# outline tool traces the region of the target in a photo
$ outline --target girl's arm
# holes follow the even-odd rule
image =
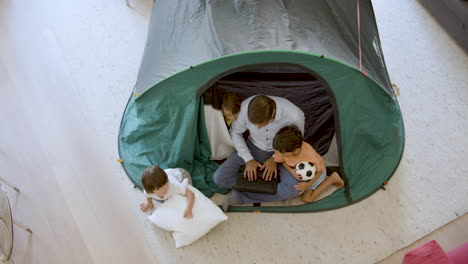
[[[192,218],[192,211],[195,198],[194,193],[187,188],[185,190],[185,196],[187,196],[188,203],[186,209],[184,213],[184,218]]]
[[[146,203],[141,204],[140,207],[141,211],[146,212],[148,210],[153,208],[153,205],[152,198],[148,197],[145,198],[147,199]]]

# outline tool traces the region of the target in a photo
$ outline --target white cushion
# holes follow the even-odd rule
[[[227,217],[219,207],[195,188],[191,186],[187,186],[195,195],[195,200],[192,212],[194,216],[190,219],[185,219],[183,215],[187,205],[187,197],[179,195],[174,195],[158,207],[149,217],[150,220],[159,227],[168,231],[173,231],[172,235],[178,248],[191,244],[206,234],[214,227],[221,222],[227,220]]]
[[[204,105],[205,119],[205,123],[210,144],[212,156],[211,157],[212,160],[221,160],[227,158],[231,153],[235,151],[228,129],[225,123],[224,117],[221,110],[216,110],[210,105]]]

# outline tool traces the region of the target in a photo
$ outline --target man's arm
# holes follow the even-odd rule
[[[238,118],[233,124],[231,128],[231,138],[238,155],[243,159],[246,165],[246,169],[244,172],[244,177],[248,178],[250,182],[257,179],[257,167],[261,167],[262,165],[254,159],[249,149],[243,136],[243,133],[248,129],[247,124],[248,120],[247,114],[247,110],[248,104],[251,100],[247,100],[242,103]]]
[[[249,161],[254,159],[247,145],[243,136],[243,133],[248,129],[247,126],[247,122],[248,122],[247,118],[246,109],[241,109],[238,118],[233,124],[231,128],[231,136],[232,142],[238,154],[244,161],[246,163]]]
[[[303,113],[302,110],[299,109],[300,113],[299,112],[299,116],[296,122],[298,127],[301,131],[304,136],[305,134],[305,118]]]
[[[283,112],[284,117],[286,117],[287,122],[288,123],[284,125],[293,125],[297,126],[304,136],[305,122],[305,117],[304,113],[300,108],[290,101],[284,98],[281,98],[279,102]]]

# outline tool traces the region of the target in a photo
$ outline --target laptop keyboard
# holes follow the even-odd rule
[[[240,191],[252,192],[259,193],[263,193],[276,194],[278,182],[278,178],[274,178],[270,181],[265,181],[262,177],[264,171],[257,171],[257,180],[253,181],[249,181],[248,178],[244,178],[244,172],[245,166],[241,166],[238,175],[235,186],[233,186],[233,189]]]

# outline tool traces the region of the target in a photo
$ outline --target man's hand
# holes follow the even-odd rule
[[[265,169],[264,173],[263,174],[263,179],[266,181],[272,181],[270,180],[274,177],[275,179],[277,176],[277,165],[275,161],[274,160],[273,156],[266,161],[265,161],[261,167],[261,169]]]
[[[145,212],[148,211],[148,210],[153,208],[153,203],[151,202],[144,202],[146,203],[142,203],[140,206],[141,211]]]
[[[258,167],[262,168],[263,167],[260,163],[255,160],[251,160],[246,163],[246,168],[244,172],[244,178],[246,178],[247,177],[249,181],[252,181],[257,179],[257,169]]]
[[[184,218],[189,219],[191,219],[193,215],[192,213],[192,209],[187,208],[184,212]]]

